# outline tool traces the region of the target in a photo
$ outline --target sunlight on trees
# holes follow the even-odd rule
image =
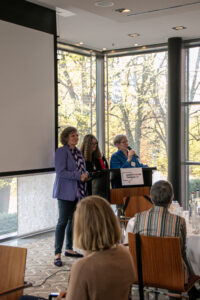
[[[108,58],[108,101],[107,119],[109,123],[107,133],[109,137],[107,148],[109,147],[109,157],[116,150],[113,144],[113,140],[114,136],[120,133],[126,134],[131,146],[141,158],[141,162],[146,163],[150,166],[157,166],[157,168],[166,178],[167,174],[167,52],[154,53],[139,55],[120,57]]]
[[[186,131],[186,140],[188,152],[187,159],[193,162],[200,162],[200,150],[199,152],[200,146],[200,105],[190,104],[186,109],[186,114],[188,121],[188,131]],[[192,102],[200,102],[200,47],[195,47],[188,50],[188,84],[187,97],[187,101]],[[195,188],[200,188],[200,176],[199,174],[200,168],[198,165],[194,165],[188,169],[189,182],[195,182]],[[190,192],[192,189],[190,186]]]
[[[150,166],[156,166],[162,177],[167,178],[167,154],[168,150],[167,139],[167,132],[168,128],[167,113],[168,98],[167,91],[167,52],[156,52],[154,53],[142,54],[120,57],[107,58],[107,66],[108,74],[104,77],[109,79],[105,87],[106,103],[105,118],[106,122],[105,126],[106,130],[106,155],[109,160],[112,153],[116,151],[113,142],[115,135],[122,133],[127,135],[130,145],[140,157],[141,162],[146,163]],[[78,128],[80,135],[80,142],[85,134],[90,133],[96,134],[96,60],[95,56],[85,56],[64,51],[59,50],[58,72],[59,82],[58,88],[59,96],[59,133],[67,126],[71,125]],[[199,147],[200,119],[200,105],[190,105],[186,110],[188,129],[185,130],[186,133],[185,140],[187,144],[188,154],[187,160],[198,162],[200,161]],[[189,59],[187,85],[187,101],[193,102],[200,101],[200,47],[188,49]],[[199,167],[194,167],[190,171],[189,175],[191,179],[199,175]]]
[[[67,126],[74,126],[78,129],[79,133],[79,142],[80,144],[85,134],[90,133],[96,134],[96,60],[94,56],[85,56],[67,52],[59,50],[58,53],[59,58],[58,65],[58,76],[59,80],[58,91],[58,97],[59,109],[58,113],[59,133]]]

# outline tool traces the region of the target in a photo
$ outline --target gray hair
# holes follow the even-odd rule
[[[173,188],[172,184],[169,181],[161,180],[153,184],[150,191],[151,198],[153,202],[156,206],[160,206],[167,207],[169,204],[174,193],[173,192]]]
[[[120,134],[122,135],[118,135],[114,138],[114,142],[113,140],[115,146],[118,144],[120,144],[123,138],[127,138],[126,135],[124,135]]]

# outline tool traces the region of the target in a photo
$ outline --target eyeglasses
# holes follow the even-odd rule
[[[91,143],[92,146],[97,146],[98,144],[98,142],[94,142],[96,143]]]

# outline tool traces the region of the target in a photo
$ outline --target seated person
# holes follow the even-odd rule
[[[130,148],[128,145],[128,141],[126,136],[124,135],[117,135],[114,139],[114,144],[118,149],[118,151],[111,155],[110,168],[113,169],[127,168],[140,167],[149,167],[139,162],[138,157],[133,149],[131,149]],[[130,150],[128,152],[128,149],[130,149]]]
[[[73,231],[74,244],[76,248],[82,249],[84,256],[74,263],[72,267],[66,296],[66,300],[112,300],[125,300],[129,299],[130,288],[135,279],[135,270],[130,252],[124,245],[120,244],[121,236],[121,229],[117,218],[108,202],[104,198],[97,196],[89,196],[79,202],[75,211],[74,224],[74,233]],[[43,298],[28,296],[22,296],[19,300],[38,300]],[[61,300],[61,297],[56,298]]]
[[[87,134],[84,138],[83,141],[82,146],[81,144],[80,151],[81,151],[86,163],[86,169],[89,173],[90,172],[100,171],[108,168],[108,164],[105,158],[102,154],[98,145],[98,142],[95,136],[91,134]]]
[[[118,300],[128,300],[131,285],[135,277],[135,273],[132,259],[128,249],[122,245],[120,245],[121,231],[119,223],[112,209],[107,201],[101,197],[97,196],[90,196],[80,201],[75,212],[74,229],[74,243],[76,247],[84,251],[84,258],[81,259],[73,264],[66,299],[69,300],[75,300],[79,299],[84,300],[102,299],[107,300],[113,299]]]
[[[152,201],[154,205],[151,209],[137,214],[129,221],[132,225],[132,231],[128,225],[129,232],[139,233],[138,232],[142,235],[154,236],[165,237],[180,237],[182,255],[183,259],[186,276],[187,279],[187,274],[192,275],[194,274],[192,267],[186,256],[186,226],[185,219],[177,215],[170,213],[168,209],[174,197],[173,192],[173,188],[170,182],[161,180],[152,185],[150,193]],[[192,287],[190,294],[190,299],[196,300],[196,296],[200,298],[200,295],[196,289]],[[125,243],[129,242],[128,241],[128,231],[126,232]],[[169,299],[174,299],[173,297]]]

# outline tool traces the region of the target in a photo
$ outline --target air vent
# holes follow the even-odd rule
[[[113,2],[107,1],[97,1],[99,2],[95,2],[94,5],[98,7],[111,7],[115,4]]]

